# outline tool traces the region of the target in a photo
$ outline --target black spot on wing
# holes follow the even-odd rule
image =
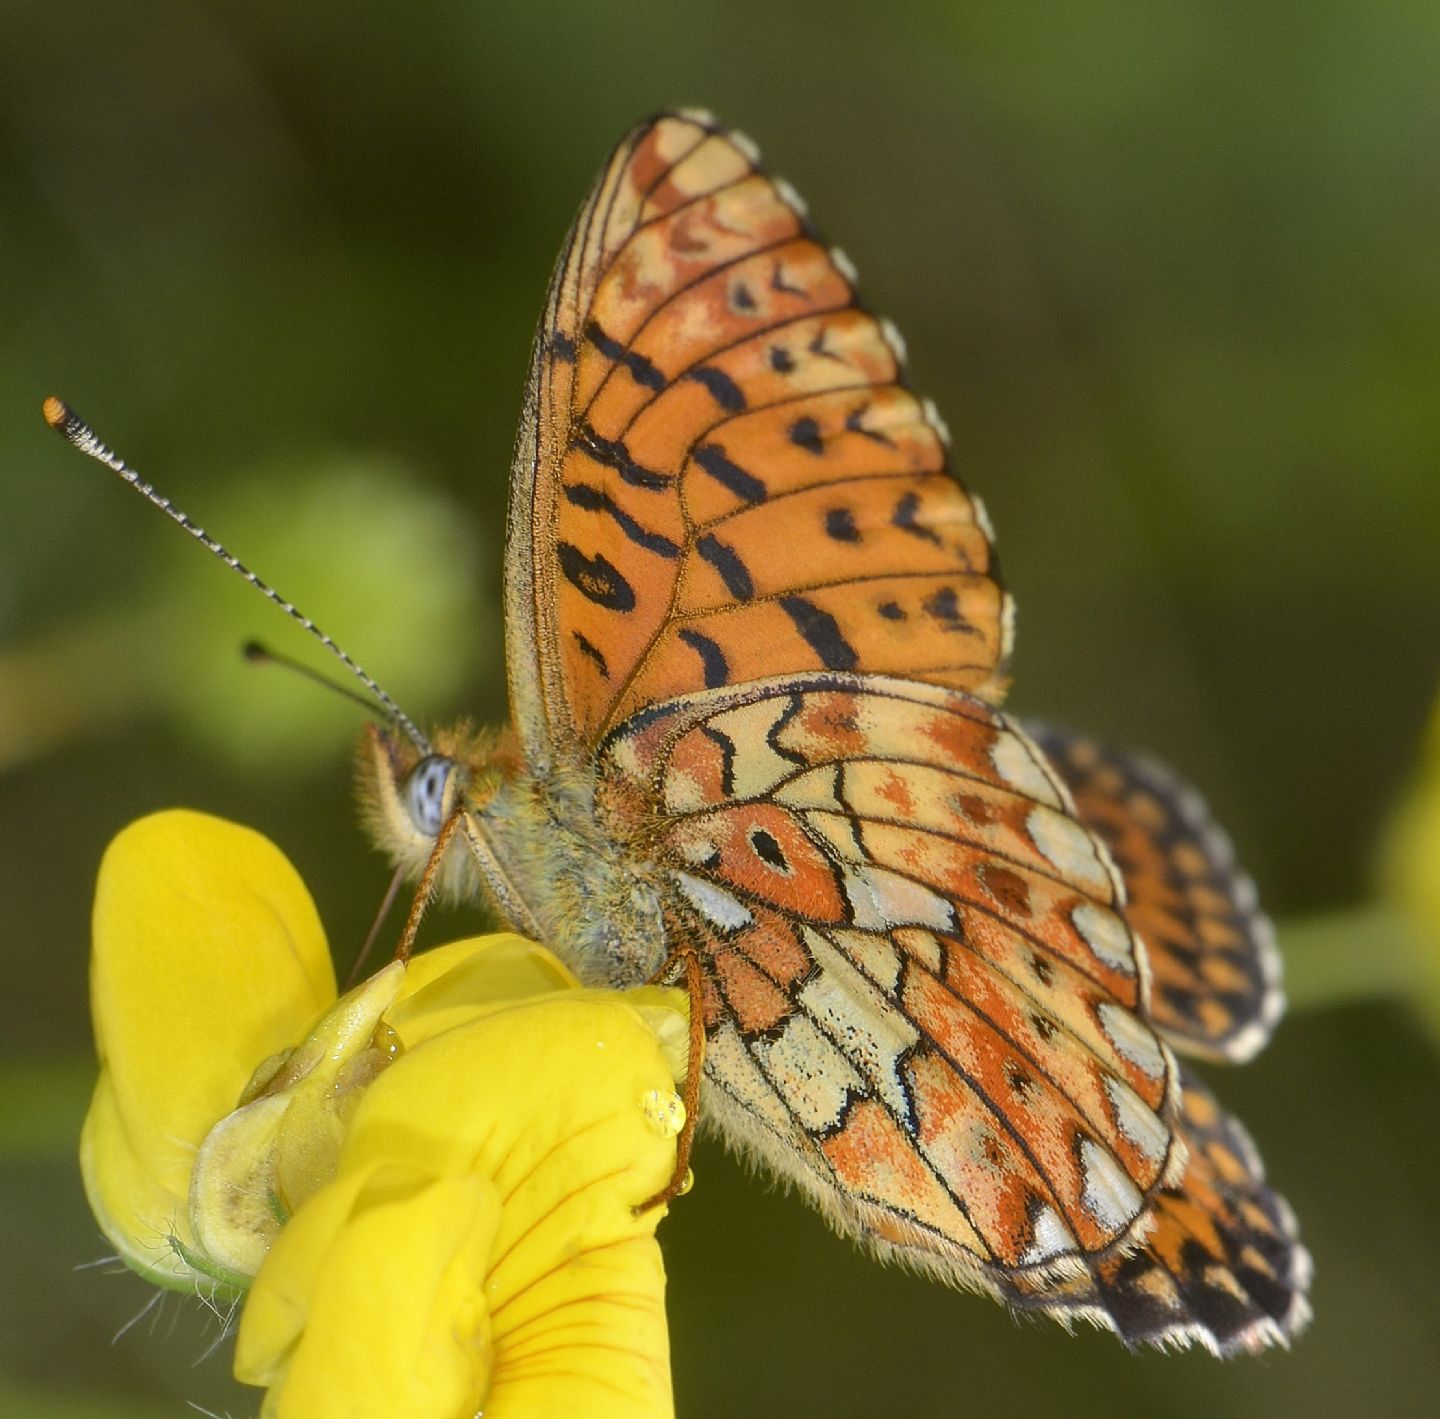
[[[794,368],[794,359],[788,350],[782,346],[777,345],[770,348],[768,357],[771,368],[778,373],[791,373]]]
[[[786,596],[780,598],[779,604],[793,622],[797,630],[828,670],[852,670],[858,663],[858,655],[842,634],[838,623],[832,615],[804,597]]]
[[[806,294],[804,289],[789,283],[785,280],[782,263],[777,261],[774,266],[770,283],[771,289],[779,293],[801,296]]]
[[[671,486],[673,479],[670,475],[647,469],[634,461],[622,439],[610,440],[601,436],[587,423],[581,423],[571,445],[601,466],[612,469],[629,485],[649,491],[663,491]]]
[[[767,493],[764,483],[730,459],[721,445],[712,443],[700,446],[695,452],[694,459],[700,468],[731,492],[746,502],[754,504],[765,500]]]
[[[752,292],[744,281],[737,281],[728,289],[727,298],[731,309],[739,313],[750,313],[756,309],[756,303]]]
[[[623,343],[607,335],[596,322],[592,321],[586,326],[585,337],[602,355],[624,367],[637,383],[656,392],[662,391],[668,382],[658,369],[647,357],[632,350]]]
[[[1179,1276],[1188,1308],[1195,1317],[1222,1342],[1236,1335],[1253,1321],[1253,1311],[1246,1301],[1224,1288],[1207,1283],[1206,1278],[1219,1259],[1215,1258],[1204,1245],[1194,1239],[1188,1239],[1181,1245]]]
[[[1182,987],[1169,983],[1164,983],[1159,988],[1159,993],[1174,1012],[1197,1027],[1204,1019],[1200,1009],[1200,996],[1195,990]]]
[[[615,611],[626,612],[633,610],[636,604],[635,593],[618,568],[600,553],[591,558],[571,544],[563,541],[557,544],[557,554],[562,572],[568,581],[588,599],[598,605]]]
[[[887,601],[880,604],[877,608],[878,613],[882,618],[892,621],[899,621],[907,619],[904,611],[896,601]]]
[[[1164,943],[1170,955],[1187,970],[1192,978],[1202,978],[1204,952],[1192,944],[1168,934]],[[1122,854],[1112,853],[1124,872],[1128,872],[1133,878],[1138,866],[1132,854],[1127,854],[1122,861]],[[1242,953],[1237,960],[1235,953],[1225,953],[1233,965],[1243,966],[1246,961]],[[1183,888],[1184,880],[1180,879],[1172,884]],[[1223,949],[1217,946],[1208,949],[1218,952]],[[1153,821],[1153,814],[1142,820]],[[1137,802],[1137,816],[1142,806]]]
[[[826,339],[828,332],[826,326],[821,326],[809,342],[807,347],[810,353],[818,358],[824,358],[842,364],[847,363],[845,357],[827,346]]]
[[[744,411],[747,406],[745,395],[737,383],[721,369],[707,366],[700,366],[686,372],[685,377],[702,384],[725,412],[736,413]]]
[[[713,535],[708,533],[697,540],[695,546],[699,555],[717,571],[732,596],[741,601],[749,601],[754,595],[753,581],[743,561],[734,549]]]
[[[845,419],[845,427],[847,431],[858,434],[872,441],[892,449],[896,446],[894,440],[883,432],[866,427],[863,422],[863,417],[871,405],[865,403],[850,412]]]
[[[581,652],[595,664],[602,678],[608,680],[610,676],[608,665],[601,651],[595,646],[580,631],[572,631],[572,636]]]
[[[1246,1264],[1245,1253],[1240,1245],[1233,1245],[1242,1238],[1232,1238],[1232,1247],[1237,1255],[1232,1267],[1237,1278],[1258,1306],[1283,1325],[1294,1309],[1294,1283],[1278,1277],[1288,1276],[1293,1266],[1290,1246],[1254,1236],[1249,1243],[1275,1268],[1279,1275],[1270,1274],[1256,1266]]]
[[[942,541],[934,530],[920,523],[917,516],[922,500],[918,493],[911,491],[902,496],[897,502],[892,512],[891,521],[893,526],[902,531],[938,546]]]
[[[789,427],[788,436],[791,442],[815,456],[824,455],[824,445],[817,420],[810,416],[802,416],[794,421]]]
[[[678,558],[681,548],[668,537],[648,529],[634,519],[605,492],[586,484],[573,484],[564,486],[564,495],[570,504],[588,511],[602,512],[611,517],[630,541],[639,547],[670,560]]]
[[[844,506],[828,508],[825,513],[824,524],[826,535],[834,540],[850,543],[855,543],[861,539],[851,508]]]
[[[789,873],[790,867],[780,844],[767,830],[756,828],[749,834],[749,841],[754,851],[765,863],[782,872]]]
[[[1011,1060],[1003,1066],[1004,1079],[1011,1090],[1021,1101],[1028,1098],[1035,1085],[1033,1077],[1018,1064]]]
[[[712,639],[700,633],[687,628],[678,630],[678,638],[700,655],[706,688],[716,688],[728,684],[729,672],[728,663],[720,646]]]
[[[573,339],[563,331],[557,328],[552,332],[550,340],[550,350],[553,358],[568,363],[573,363],[576,356],[576,347]]]
[[[944,631],[977,634],[976,629],[960,612],[957,592],[952,586],[942,586],[922,603],[922,609],[942,626]]]

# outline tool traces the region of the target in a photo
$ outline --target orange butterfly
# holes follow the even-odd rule
[[[703,1114],[731,1144],[797,1184],[837,1228],[946,1281],[984,1289],[1012,1305],[1107,1323],[1128,1342],[1202,1343],[1221,1353],[1283,1342],[1305,1322],[1308,1260],[1243,1131],[1176,1062],[1170,1047],[1237,1059],[1260,1048],[1281,1006],[1273,955],[1249,887],[1193,797],[1143,767],[1046,730],[1042,746],[1001,711],[1013,623],[982,506],[951,477],[942,421],[904,385],[899,335],[858,305],[850,262],[818,240],[790,186],[760,171],[752,144],[704,114],[678,111],[637,126],[608,160],[564,247],[538,330],[515,459],[505,564],[511,731],[497,740],[453,730],[428,755],[376,730],[368,762],[369,815],[387,851],[419,871],[453,827],[437,863],[451,889],[482,883],[515,926],[552,945],[588,982],[635,985],[683,955],[696,964],[705,1035]]]

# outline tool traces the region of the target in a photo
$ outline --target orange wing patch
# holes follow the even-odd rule
[[[1049,1274],[1081,1257],[1100,1257],[1132,1235],[1150,1197],[1183,1162],[1169,1126],[1176,1066],[1144,1021],[1138,950],[1120,915],[1120,885],[1038,752],[995,711],[970,697],[905,681],[833,674],[708,692],[634,716],[600,750],[601,804],[654,803],[658,818],[647,823],[618,814],[606,831],[652,843],[671,939],[695,941],[707,966],[706,1026],[713,1043],[706,1077],[742,1136],[769,1135],[756,1146],[805,1155],[829,1189],[821,1198],[850,1230],[867,1230],[958,1280],[1033,1268]]]
[[[1153,977],[1150,1014],[1156,1026],[1176,1048],[1204,1056],[1239,1062],[1253,1057],[1268,1040],[1284,1008],[1279,959],[1269,922],[1259,910],[1255,885],[1237,864],[1232,846],[1196,792],[1151,759],[1112,750],[1055,728],[1036,726],[1031,730],[1072,792],[1080,819],[1106,843],[1126,883],[1128,922],[1146,943]]]
[[[1062,1320],[1085,1319],[1114,1330],[1127,1344],[1149,1343],[1161,1348],[1198,1342],[1220,1356],[1259,1351],[1273,1344],[1287,1344],[1307,1323],[1311,1314],[1306,1298],[1311,1272],[1310,1257],[1298,1239],[1293,1213],[1283,1198],[1265,1185],[1262,1162],[1244,1129],[1193,1075],[1184,1070],[1178,1131],[1188,1147],[1189,1162],[1178,1185],[1161,1190],[1153,1204],[1154,1227],[1137,1251],[1090,1265],[1084,1274],[1040,1284],[1023,1275],[1008,1283],[1001,1294],[1019,1309],[1041,1309]]]
[[[981,513],[951,475],[939,418],[903,386],[898,336],[857,305],[849,264],[815,240],[789,187],[757,170],[749,143],[698,115],[669,114],[640,127],[618,147],[570,235],[541,326],[517,460],[507,575],[512,621],[535,627],[538,667],[511,665],[512,693],[524,736],[580,747],[647,705],[686,693],[797,671],[858,669],[900,674],[999,699],[1008,649],[1008,616]]]

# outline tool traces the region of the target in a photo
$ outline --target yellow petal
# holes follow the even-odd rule
[[[525,999],[430,1036],[406,1051],[365,1090],[352,1118],[335,1180],[315,1193],[279,1234],[251,1289],[241,1326],[235,1371],[242,1380],[271,1387],[263,1413],[276,1419],[340,1412],[357,1416],[486,1414],[489,1419],[600,1412],[621,1419],[664,1419],[672,1410],[661,1257],[652,1233],[661,1212],[633,1210],[666,1183],[674,1165],[674,1110],[656,1109],[655,1100],[673,1098],[674,1075],[647,1017],[686,1016],[683,992],[646,991],[643,1012],[613,992],[566,991]]]
[[[552,954],[534,942],[513,933],[500,933],[451,943],[423,953],[408,962],[403,985],[386,1018],[409,1048],[443,1031],[521,999],[574,988],[579,984],[571,972]]]
[[[196,1262],[242,1286],[256,1273],[284,1219],[274,1186],[275,1138],[291,1102],[283,1095],[263,1096],[224,1117],[205,1138],[192,1178],[188,1212]]]
[[[156,1285],[193,1291],[197,1273],[171,1248],[171,1237],[190,1244],[187,1204],[181,1195],[159,1182],[130,1144],[109,1075],[101,1074],[83,1128],[80,1149],[81,1168],[90,1205],[101,1230],[116,1248],[121,1261]]]
[[[484,1402],[490,1367],[489,1327],[482,1285],[500,1211],[498,1193],[490,1182],[470,1175],[436,1179],[408,1165],[389,1161],[347,1173],[313,1197],[280,1236],[246,1305],[237,1346],[236,1374],[243,1382],[271,1386],[264,1413],[277,1419],[308,1419],[342,1412],[351,1419],[473,1415]]]
[[[174,1275],[163,1240],[172,1231],[187,1243],[186,1201],[194,1151],[211,1126],[233,1107],[259,1061],[293,1043],[334,998],[334,978],[323,932],[307,891],[282,853],[257,833],[204,815],[177,810],[151,816],[128,827],[111,844],[102,862],[95,903],[90,995],[102,1075],[81,1149],[90,1203],[107,1234],[132,1264],[145,1256]]]
[[[208,1133],[195,1157],[191,1177],[189,1220],[199,1255],[194,1259],[233,1284],[246,1284],[257,1270],[282,1226],[310,1195],[333,1178],[346,1124],[362,1092],[393,1058],[374,1044],[377,1026],[393,1041],[394,1032],[378,1024],[403,980],[404,966],[394,961],[342,997],[276,1067],[261,1070],[259,1087],[252,1079],[243,1106],[225,1115]]]
[[[486,1281],[496,1362],[486,1419],[542,1413],[653,1416],[671,1413],[663,1266],[653,1234],[661,1210],[633,1211],[668,1182],[676,1158],[673,1132],[655,1122],[651,1096],[674,1089],[674,1074],[642,1013],[613,992],[586,991],[540,997],[431,1038],[411,1050],[371,1087],[356,1111],[341,1159],[341,1170],[366,1167],[397,1155],[440,1174],[465,1172],[493,1178],[504,1204]],[[683,1019],[685,995],[655,991],[651,1008],[666,994]]]
[[[390,1061],[372,1046],[382,1014],[390,1006],[404,978],[405,968],[398,962],[393,962],[345,994],[321,1019],[265,1086],[265,1094],[285,1095],[289,1101],[277,1141],[274,1181],[286,1214],[295,1211],[316,1188],[333,1176],[344,1128],[360,1094]]]

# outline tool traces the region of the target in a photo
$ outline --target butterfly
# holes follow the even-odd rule
[[[512,473],[504,573],[510,728],[498,735],[440,731],[425,752],[378,728],[362,753],[363,798],[377,839],[415,873],[431,862],[452,892],[484,890],[513,926],[551,945],[586,982],[630,987],[686,958],[705,1035],[702,1115],[730,1144],[796,1186],[841,1232],[947,1282],[988,1292],[1013,1308],[1099,1322],[1129,1343],[1202,1344],[1223,1355],[1286,1341],[1306,1322],[1309,1260],[1246,1135],[1172,1051],[1239,1060],[1262,1046],[1281,1009],[1276,958],[1250,884],[1195,796],[1159,770],[1048,727],[1029,731],[1002,711],[1014,628],[984,508],[952,475],[945,424],[906,384],[900,335],[858,303],[854,267],[817,237],[793,188],[762,170],[752,143],[702,112],[672,111],[640,124],[612,152],[564,244],[535,339]]]

